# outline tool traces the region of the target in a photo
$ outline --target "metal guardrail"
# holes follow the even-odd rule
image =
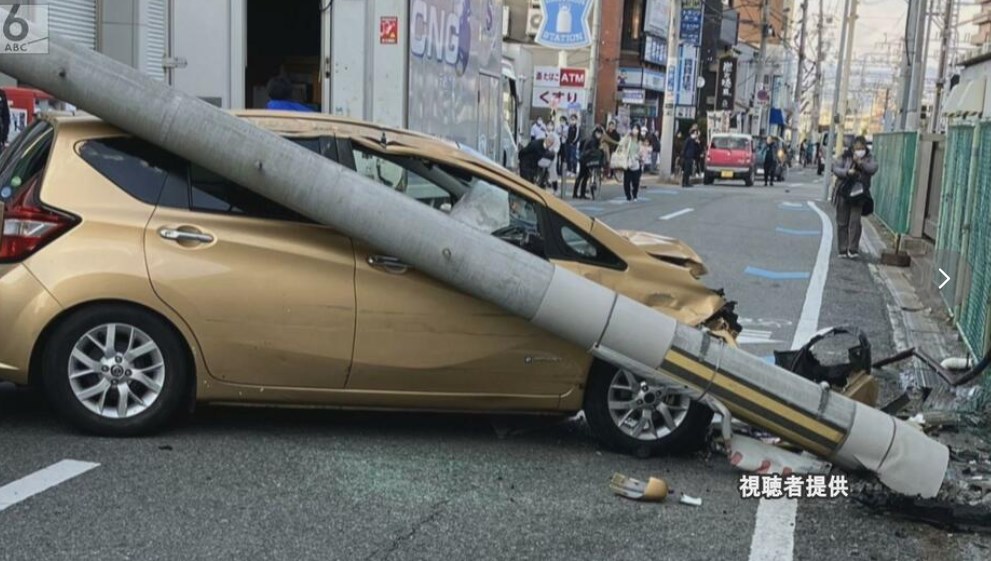
[[[915,193],[916,170],[919,136],[918,132],[896,132],[894,133],[879,133],[874,136],[874,156],[879,165],[879,169],[872,182],[872,192],[876,206],[875,213],[893,233],[908,234]]]

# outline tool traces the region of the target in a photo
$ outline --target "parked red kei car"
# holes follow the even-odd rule
[[[706,166],[704,178],[704,184],[712,184],[716,179],[731,180],[743,180],[747,187],[753,186],[756,173],[756,159],[753,147],[753,140],[748,134],[716,133],[712,137],[706,153]]]

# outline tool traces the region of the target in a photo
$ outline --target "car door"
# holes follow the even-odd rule
[[[356,266],[357,314],[354,363],[347,389],[402,392],[542,398],[556,407],[557,399],[583,381],[588,365],[588,356],[567,343],[494,306],[452,288],[363,243],[356,243]],[[446,213],[463,193],[452,193],[450,184],[439,186],[435,180],[420,174],[411,157],[385,158],[380,146],[351,144],[353,159],[341,158],[361,174]],[[514,203],[534,214],[539,200],[520,199]]]
[[[173,174],[146,229],[147,266],[157,296],[181,315],[194,332],[211,375],[223,381],[240,384],[304,388],[343,388],[353,355],[355,315],[354,250],[350,238],[312,222],[198,166],[184,163],[184,168]],[[297,142],[316,150],[319,139],[301,140]]]

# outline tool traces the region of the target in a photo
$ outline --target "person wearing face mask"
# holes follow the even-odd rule
[[[873,200],[870,194],[872,177],[878,172],[878,164],[867,147],[866,139],[859,135],[854,141],[852,149],[845,152],[840,160],[833,167],[832,171],[837,180],[834,185],[833,202],[836,207],[838,250],[840,258],[855,258],[859,256],[859,244],[862,231],[861,217],[873,213]]]
[[[684,143],[681,156],[682,172],[682,187],[686,188],[691,187],[691,176],[697,161],[701,154],[701,146],[699,142],[699,131],[693,127],[688,138]]]
[[[764,186],[768,186],[768,182],[770,182],[770,186],[774,186],[774,182],[777,164],[777,147],[772,136],[768,136],[766,140],[766,148],[764,154],[763,164],[764,174]]]
[[[638,201],[643,162],[641,146],[641,135],[639,127],[635,126],[630,129],[627,136],[623,138],[619,145],[618,152],[624,159],[626,166],[623,177],[624,191],[628,202]]]
[[[620,132],[618,132],[616,122],[610,119],[603,137],[603,142],[605,146],[606,154],[606,170],[605,177],[616,180],[615,170],[608,164],[612,154],[617,150],[621,140]]]
[[[601,127],[596,127],[591,137],[582,144],[579,160],[582,165],[573,190],[573,198],[587,199],[587,186],[592,174],[593,170],[601,167],[605,158],[604,153],[601,147],[603,140],[604,132]]]

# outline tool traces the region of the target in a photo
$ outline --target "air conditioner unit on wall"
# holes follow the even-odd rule
[[[527,35],[533,37],[537,36],[543,17],[540,0],[531,0],[527,16]]]

